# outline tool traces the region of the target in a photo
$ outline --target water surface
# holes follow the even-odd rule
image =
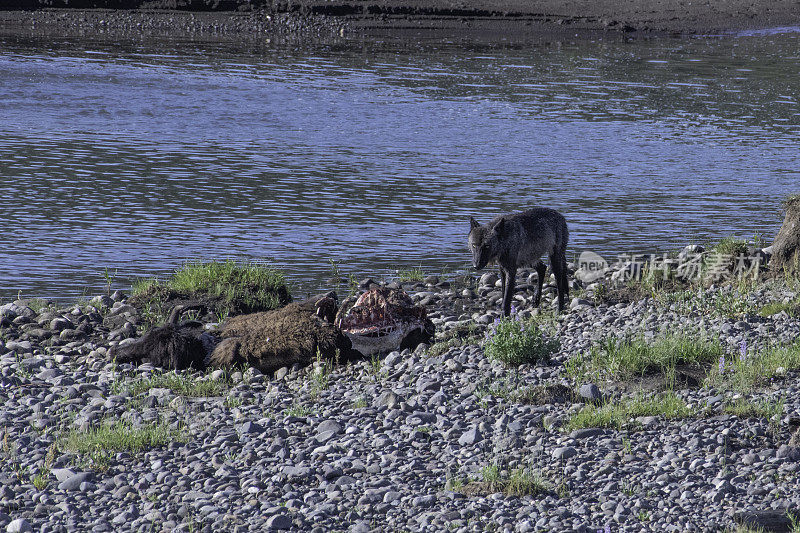
[[[732,235],[750,238],[760,232],[770,241],[780,224],[779,200],[800,188],[800,107],[800,49],[797,32],[733,37],[625,42],[587,42],[526,45],[372,41],[321,45],[190,43],[117,44],[73,40],[50,42],[0,37],[0,270],[0,300],[22,295],[67,299],[102,291],[104,267],[116,272],[115,286],[126,287],[134,277],[166,274],[187,259],[232,257],[266,260],[285,270],[297,294],[327,287],[331,259],[341,260],[341,271],[382,276],[402,268],[422,266],[428,272],[464,269],[469,214],[484,222],[499,214],[537,205],[555,207],[567,216],[571,233],[570,254],[590,249],[612,257],[621,252],[653,252]]]

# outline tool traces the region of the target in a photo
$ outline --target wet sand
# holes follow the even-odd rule
[[[65,0],[10,0],[4,4],[8,9],[0,11],[0,34],[113,35],[188,37],[202,35],[231,36],[300,35],[479,36],[495,38],[558,38],[714,34],[736,31],[800,25],[800,7],[795,0],[762,1],[736,0],[693,1],[685,0],[646,1],[586,0],[401,0],[343,1],[309,0],[293,2],[182,0],[106,0],[70,2],[70,7],[63,7]],[[89,9],[93,6],[107,6],[123,9]],[[180,4],[184,9],[168,9]]]

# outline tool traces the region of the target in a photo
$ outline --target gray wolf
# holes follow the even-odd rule
[[[569,236],[567,224],[563,215],[553,209],[537,207],[519,213],[502,215],[483,226],[470,216],[471,227],[468,238],[474,268],[480,270],[491,262],[496,262],[500,269],[503,296],[502,307],[504,316],[509,316],[515,285],[516,269],[525,265],[534,267],[538,275],[538,285],[533,305],[539,306],[546,266],[540,259],[545,253],[549,255],[551,267],[556,279],[559,311],[563,311],[565,299],[568,295],[566,256],[566,248]]]

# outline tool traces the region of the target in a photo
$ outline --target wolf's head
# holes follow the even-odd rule
[[[493,227],[485,226],[480,224],[472,217],[470,217],[470,225],[471,227],[468,238],[468,243],[472,257],[473,267],[478,270],[482,269],[491,261],[496,259],[500,246],[500,240],[501,234],[504,228],[504,219],[502,219]]]

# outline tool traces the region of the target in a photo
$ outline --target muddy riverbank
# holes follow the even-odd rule
[[[76,2],[33,0],[11,0],[0,13],[0,32],[7,33],[156,36],[255,36],[289,34],[350,35],[390,35],[479,36],[501,38],[545,38],[549,39],[630,35],[647,36],[678,34],[715,34],[727,32],[800,25],[800,13],[795,2],[787,0],[755,3],[743,0],[712,2],[665,1],[653,6],[651,2],[581,1],[545,0],[534,2],[513,1],[394,0],[334,2],[311,0],[281,2],[251,1],[210,2],[205,0],[167,1],[119,1],[103,0]]]

